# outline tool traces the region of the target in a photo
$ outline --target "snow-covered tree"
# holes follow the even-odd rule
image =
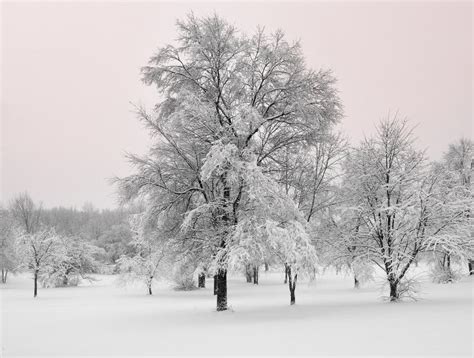
[[[289,147],[294,153],[318,142],[341,117],[341,105],[334,85],[335,80],[329,71],[314,71],[306,68],[300,44],[287,42],[281,30],[268,35],[261,29],[251,36],[240,33],[231,25],[217,16],[198,18],[191,15],[184,21],[178,21],[178,46],[169,45],[160,49],[143,70],[144,83],[156,86],[162,99],[152,114],[140,109],[139,114],[154,138],[154,145],[146,157],[130,157],[137,170],[136,174],[119,181],[123,198],[130,201],[138,197],[144,198],[157,212],[172,211],[183,220],[175,220],[180,228],[178,237],[185,243],[183,250],[200,250],[203,260],[211,261],[211,267],[217,275],[217,310],[227,310],[227,269],[234,252],[253,260],[259,257],[260,245],[244,241],[242,220],[249,223],[252,218],[245,214],[252,211],[253,195],[257,195],[247,174],[256,172],[264,178],[277,176],[274,170],[280,165],[279,157]],[[268,215],[257,218],[254,227],[271,229],[277,234],[281,243],[275,245],[293,268],[292,274],[304,266],[301,257],[306,256],[296,250],[305,246],[304,224],[293,218],[289,221],[274,220],[267,210]],[[279,186],[274,179],[267,184]],[[244,247],[249,251],[245,254],[241,253]]]
[[[438,172],[429,171],[423,151],[415,150],[413,134],[406,121],[395,117],[380,121],[376,136],[366,140],[352,152],[346,166],[347,182],[352,182],[347,191],[351,207],[355,207],[365,227],[358,237],[365,239],[361,246],[366,250],[368,259],[385,272],[390,289],[390,301],[397,301],[400,297],[400,288],[407,272],[419,254],[428,251],[435,251],[441,248],[449,253],[465,257],[472,244],[472,240],[463,235],[468,227],[467,215],[470,202],[452,192],[448,197],[442,194],[444,182]]]
[[[334,267],[339,271],[341,270],[350,273],[354,279],[354,288],[359,288],[361,283],[372,280],[373,276],[373,270],[372,263],[369,262],[365,242],[364,227],[362,219],[357,209],[349,207],[343,204],[340,204],[326,211],[326,215],[321,217],[317,229],[322,233],[322,237],[318,243],[321,259],[326,267]],[[342,183],[343,188],[347,183]],[[344,189],[341,194],[344,195]]]
[[[45,228],[39,228],[32,232],[21,231],[17,234],[16,245],[17,254],[20,260],[21,267],[31,271],[33,275],[34,285],[34,297],[37,297],[38,280],[41,274],[48,271],[55,262],[54,260],[61,246],[60,238],[53,229]]]
[[[156,237],[156,231],[149,232],[146,227],[146,222],[144,218],[145,214],[134,214],[130,220],[130,224],[133,235],[133,239],[129,244],[133,249],[133,254],[129,255],[122,255],[117,261],[122,280],[126,282],[129,281],[141,281],[146,285],[149,295],[152,295],[152,285],[154,280],[158,279],[161,270],[162,275],[166,268],[167,250],[166,242],[164,243]]]
[[[37,206],[27,192],[18,195],[14,198],[10,204],[10,211],[13,218],[15,222],[16,226],[26,233],[32,233],[39,229],[41,225],[41,221],[42,209],[41,205]]]
[[[443,161],[439,163],[446,172],[450,173],[449,180],[452,181],[450,187],[459,185],[464,188],[464,194],[472,200],[473,190],[473,183],[472,179],[474,168],[474,142],[467,138],[462,138],[457,141],[449,145],[448,151],[444,155]],[[468,258],[468,266],[470,275],[474,274],[474,255]],[[440,266],[446,268],[451,260],[448,256],[443,263],[447,264]],[[473,236],[474,232],[473,231],[466,233],[471,237]]]
[[[432,199],[433,203],[433,211],[437,214],[433,216],[433,221],[438,221],[440,225],[444,225],[445,217],[454,217],[459,216],[459,225],[450,225],[444,228],[440,236],[432,246],[435,259],[435,264],[432,272],[435,282],[446,283],[455,281],[459,276],[454,270],[452,266],[452,261],[464,261],[474,257],[474,240],[472,236],[472,223],[470,223],[470,208],[472,204],[472,195],[471,188],[464,181],[459,178],[458,173],[450,169],[451,163],[443,162],[445,163],[433,163],[431,167],[431,175],[434,186]]]
[[[15,251],[14,224],[13,219],[8,211],[0,208],[0,258],[1,280],[2,283],[6,283],[8,275],[8,273],[16,269],[18,263]]]

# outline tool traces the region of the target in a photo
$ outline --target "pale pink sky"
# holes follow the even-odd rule
[[[175,37],[174,21],[192,10],[197,15],[210,14],[214,11],[245,31],[252,31],[260,24],[271,30],[282,28],[290,39],[301,39],[308,66],[331,68],[339,81],[338,86],[345,108],[345,117],[341,127],[355,142],[373,131],[373,124],[389,112],[398,110],[418,125],[416,132],[421,147],[427,147],[431,159],[439,158],[449,143],[459,137],[472,135],[472,29],[473,7],[471,2],[331,2],[272,3],[264,2],[177,3],[93,2],[68,2],[2,3],[1,95],[1,202],[6,203],[18,192],[27,190],[34,198],[49,207],[59,205],[81,207],[86,200],[101,208],[115,206],[114,190],[107,182],[107,178],[130,174],[130,167],[123,157],[124,152],[144,153],[148,136],[133,115],[130,101],[150,105],[155,101],[154,90],[143,86],[139,80],[139,70],[158,47],[171,42]]]

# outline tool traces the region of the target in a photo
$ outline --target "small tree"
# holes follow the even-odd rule
[[[14,219],[16,226],[20,228],[24,232],[28,234],[32,233],[39,229],[41,225],[42,207],[35,204],[27,192],[20,194],[14,198],[10,204],[10,211],[13,219]]]
[[[0,208],[0,258],[1,278],[1,282],[6,283],[7,281],[8,273],[12,271],[16,268],[18,264],[16,255],[15,250],[14,233],[13,220],[9,212]]]
[[[34,297],[37,297],[38,281],[40,274],[48,271],[54,264],[54,259],[60,248],[60,240],[53,229],[41,228],[32,233],[22,232],[18,234],[16,243],[18,255],[21,261],[21,266],[29,270],[33,273],[34,287]]]
[[[133,234],[133,238],[129,245],[132,246],[134,254],[130,255],[122,255],[117,261],[121,276],[124,281],[141,281],[146,285],[149,295],[152,295],[152,287],[153,281],[157,279],[160,268],[164,265],[167,252],[165,247],[153,234],[157,233],[146,232],[144,214],[137,214],[132,216],[130,221]]]
[[[474,167],[474,142],[467,138],[462,138],[457,141],[449,145],[448,150],[444,155],[442,162],[438,164],[442,167],[445,175],[449,176],[449,187],[461,186],[464,190],[464,195],[472,201],[472,187],[473,183],[472,179]],[[446,257],[440,262],[443,263],[439,268],[442,276],[450,278],[453,274],[450,267],[451,259],[448,255],[443,255]],[[469,274],[474,274],[473,264],[474,260],[474,255],[467,257]],[[474,233],[471,231],[466,232],[468,237],[472,237]],[[470,209],[468,212],[468,217],[472,216]]]
[[[364,228],[362,220],[357,211],[344,205],[339,205],[327,211],[327,215],[317,228],[324,233],[320,244],[321,260],[328,266],[334,266],[338,271],[341,270],[348,272],[353,276],[354,282],[354,288],[358,289],[361,283],[372,280],[373,276],[373,269],[372,265],[367,258],[367,249],[363,246],[366,238],[363,234]],[[343,182],[342,187],[346,186]]]

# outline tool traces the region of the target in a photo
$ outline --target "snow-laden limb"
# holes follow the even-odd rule
[[[201,169],[201,177],[203,181],[209,181],[212,175],[219,176],[227,173],[227,180],[230,185],[235,183],[237,179],[236,175],[243,169],[239,166],[242,164],[238,157],[239,152],[237,146],[233,143],[223,143],[219,140],[212,145],[206,157],[203,165]]]

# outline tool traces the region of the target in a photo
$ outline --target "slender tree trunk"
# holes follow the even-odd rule
[[[151,295],[152,295],[152,288],[151,284],[149,285],[148,286],[148,294]]]
[[[217,311],[222,311],[227,310],[227,272],[226,270],[222,268],[218,270],[217,281]]]
[[[469,275],[474,275],[474,260],[468,260],[468,263]]]
[[[5,283],[6,283],[6,273],[2,267],[2,281],[0,282]]]
[[[9,270],[8,272],[8,268],[5,272],[4,281],[5,284],[7,281],[7,277]]]
[[[284,270],[285,268],[285,276],[284,283],[285,285],[288,281],[288,266],[285,262]]]
[[[205,288],[205,273],[203,272],[199,274],[198,279],[198,287],[201,288]]]
[[[250,264],[247,264],[245,267],[246,281],[247,283],[251,283],[252,281],[252,275],[251,268]]]
[[[267,262],[264,263],[265,268],[265,272],[268,272],[269,268],[269,266]]]
[[[258,284],[259,274],[259,268],[258,266],[254,266],[253,269],[253,282],[254,284]]]
[[[37,288],[38,274],[38,270],[35,270],[34,273],[34,297],[37,297]]]
[[[287,266],[287,272],[288,280],[290,295],[290,305],[294,305],[295,303],[295,292],[297,280],[297,274],[295,274],[294,279],[293,279],[291,271],[291,267]]]
[[[213,286],[214,290],[213,288],[214,295],[217,295],[218,291],[218,276],[216,273],[213,278],[214,278],[214,288]]]
[[[354,273],[354,288],[357,289],[360,287],[360,283],[356,275]]]
[[[398,283],[394,280],[389,280],[390,292],[390,301],[393,302],[398,301],[399,297],[398,296]]]

